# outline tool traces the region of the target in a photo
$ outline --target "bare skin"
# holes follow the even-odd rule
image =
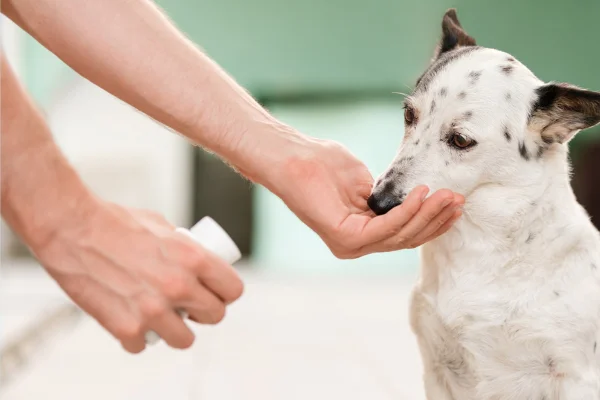
[[[417,187],[402,205],[377,218],[366,205],[374,181],[365,165],[339,144],[305,136],[271,116],[227,74],[183,36],[151,2],[143,0],[105,0],[101,2],[83,2],[76,0],[3,0],[1,6],[3,12],[84,77],[153,118],[186,136],[190,141],[219,155],[247,178],[266,187],[282,199],[300,219],[315,231],[338,258],[355,258],[370,253],[413,248],[444,233],[460,215],[463,197],[447,190],[438,191],[423,201],[428,188]],[[195,321],[202,323],[217,323],[223,318],[227,305],[242,296],[243,284],[233,268],[177,232],[163,217],[147,211],[125,208],[98,198],[82,182],[54,142],[48,127],[2,56],[2,146],[1,163],[2,216],[70,297],[120,341],[126,350],[135,353],[145,349],[144,332],[152,328],[172,347],[188,348],[195,337],[174,311],[184,307]]]

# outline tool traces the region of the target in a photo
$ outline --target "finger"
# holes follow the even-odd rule
[[[184,262],[187,264],[188,268],[192,270],[194,274],[203,285],[226,303],[228,304],[238,299],[243,294],[243,284],[236,270],[230,265],[210,251],[201,247],[190,239],[184,235],[180,234],[192,246],[185,256]]]
[[[158,334],[170,346],[174,348],[183,349],[189,348],[193,343],[195,338],[193,333],[186,325],[181,317],[175,311],[167,309],[159,313],[148,323],[148,327]]]
[[[155,314],[159,314],[161,310],[164,310],[163,304],[170,304],[171,309],[182,309],[192,316],[194,320],[204,323],[215,323],[220,321],[224,317],[225,300],[222,299],[220,294],[216,293],[202,282],[202,278],[208,274],[210,266],[205,266],[202,268],[205,272],[199,276],[189,271],[183,274],[165,275],[161,283],[161,292],[165,299],[161,304],[156,304],[152,303],[153,299],[145,299],[140,303],[147,317],[152,318]],[[208,252],[201,250],[203,254]],[[223,263],[226,267],[229,264]]]
[[[371,244],[376,243],[393,236],[399,232],[406,223],[411,220],[419,210],[430,189],[425,186],[419,186],[410,192],[402,204],[396,207],[389,212],[383,215],[375,217],[366,224],[360,236],[360,242],[366,244]]]
[[[446,233],[453,225],[462,215],[462,210],[460,209],[456,211],[455,212],[455,213],[451,219],[449,220],[443,225],[435,232],[424,240],[423,243],[425,243],[429,242]]]
[[[425,201],[417,212],[413,214],[412,218],[408,222],[392,235],[386,237],[378,242],[363,247],[358,251],[358,256],[379,252],[388,252],[406,248],[406,243],[413,237],[409,236],[415,230],[418,234],[418,229],[424,229],[449,203],[453,201],[454,195],[450,190],[442,189],[433,194]]]
[[[461,203],[457,203],[456,200],[444,208],[441,213],[436,216],[421,232],[417,234],[411,242],[410,247],[417,247],[423,244],[428,237],[432,235],[437,231],[449,220],[453,217],[455,213],[462,205]]]
[[[228,305],[242,296],[244,287],[242,280],[236,270],[230,265],[212,253],[208,252],[211,261],[203,271],[202,275],[199,277],[201,282],[210,290],[220,298]]]
[[[454,199],[454,194],[450,190],[442,189],[433,195],[424,202],[420,209],[409,222],[404,225],[397,235],[385,241],[385,245],[395,246],[398,249],[403,248],[424,230],[433,221],[442,213],[444,209],[452,203]]]
[[[145,348],[146,344],[144,339],[140,337],[140,338],[121,340],[121,344],[124,349],[130,353],[135,354],[141,353]]]
[[[225,306],[224,302],[206,288],[201,286],[195,293],[195,297],[183,306],[188,313],[190,319],[196,322],[204,324],[215,324],[220,322],[225,316]]]
[[[114,337],[121,342],[122,346],[129,352],[134,353],[138,353],[144,350],[145,346],[145,341],[143,336],[144,330],[139,318],[132,312],[127,304],[119,297],[105,287],[87,277],[77,277],[79,278],[66,280],[62,279],[58,280],[63,288],[75,302],[80,307],[93,318]]]

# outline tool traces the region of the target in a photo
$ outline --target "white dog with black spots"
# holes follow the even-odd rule
[[[401,203],[405,195],[418,185],[425,184],[433,191],[446,187],[465,196],[464,214],[449,232],[421,248],[420,278],[413,292],[411,307],[411,325],[417,337],[423,359],[425,388],[429,400],[600,400],[600,236],[571,190],[567,142],[579,131],[600,123],[600,93],[564,84],[544,83],[512,56],[501,51],[477,46],[474,39],[463,30],[454,10],[449,10],[442,21],[443,37],[430,66],[418,81],[412,94],[405,100],[405,137],[396,158],[378,180],[368,203],[375,213],[382,214]]]

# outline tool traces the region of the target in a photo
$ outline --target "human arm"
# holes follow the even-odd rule
[[[241,296],[242,283],[234,270],[214,255],[193,243],[160,216],[147,211],[130,209],[106,202],[98,198],[87,188],[56,145],[45,121],[17,80],[3,55],[1,61],[1,154],[0,158],[1,208],[3,218],[23,240],[50,274],[72,299],[117,338],[129,352],[138,352],[144,349],[144,333],[152,328],[170,345],[179,348],[190,347],[194,336],[172,309],[183,308],[198,322],[216,323],[223,317],[226,305]]]
[[[183,134],[193,142],[219,155],[249,179],[266,187],[281,198],[299,218],[319,234],[337,257],[345,258],[357,257],[372,252],[387,251],[416,246],[444,232],[449,226],[449,221],[459,216],[462,197],[446,190],[435,193],[421,205],[418,192],[401,206],[384,216],[376,217],[369,212],[366,201],[373,181],[365,166],[339,145],[305,136],[271,116],[243,89],[216,64],[179,32],[152,2],[145,0],[104,0],[100,2],[82,2],[78,0],[3,0],[2,11],[83,76],[162,123]]]

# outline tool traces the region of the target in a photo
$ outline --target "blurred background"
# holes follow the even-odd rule
[[[187,227],[209,214],[228,231],[246,256],[238,267],[247,282],[246,294],[230,311],[225,321],[217,327],[196,327],[197,342],[189,352],[170,351],[162,343],[138,356],[129,356],[95,322],[80,313],[48,277],[6,225],[2,223],[0,399],[262,399],[423,399],[419,358],[407,321],[408,294],[416,273],[418,258],[416,250],[374,255],[351,261],[340,261],[271,193],[242,179],[220,162],[82,78],[8,20],[2,19],[2,45],[15,71],[47,116],[57,141],[90,187],[103,197],[123,204],[160,211],[175,225]],[[463,26],[482,46],[499,48],[514,55],[544,80],[563,81],[600,91],[600,54],[597,50],[599,4],[598,0],[561,1],[557,0],[486,2],[479,1],[337,0],[162,0],[157,2],[172,20],[278,118],[310,135],[340,141],[368,165],[375,177],[386,168],[403,136],[401,98],[391,92],[408,92],[427,64],[440,34],[441,17],[447,8],[456,7]],[[571,143],[576,195],[600,228],[600,133],[597,129],[583,132]]]

